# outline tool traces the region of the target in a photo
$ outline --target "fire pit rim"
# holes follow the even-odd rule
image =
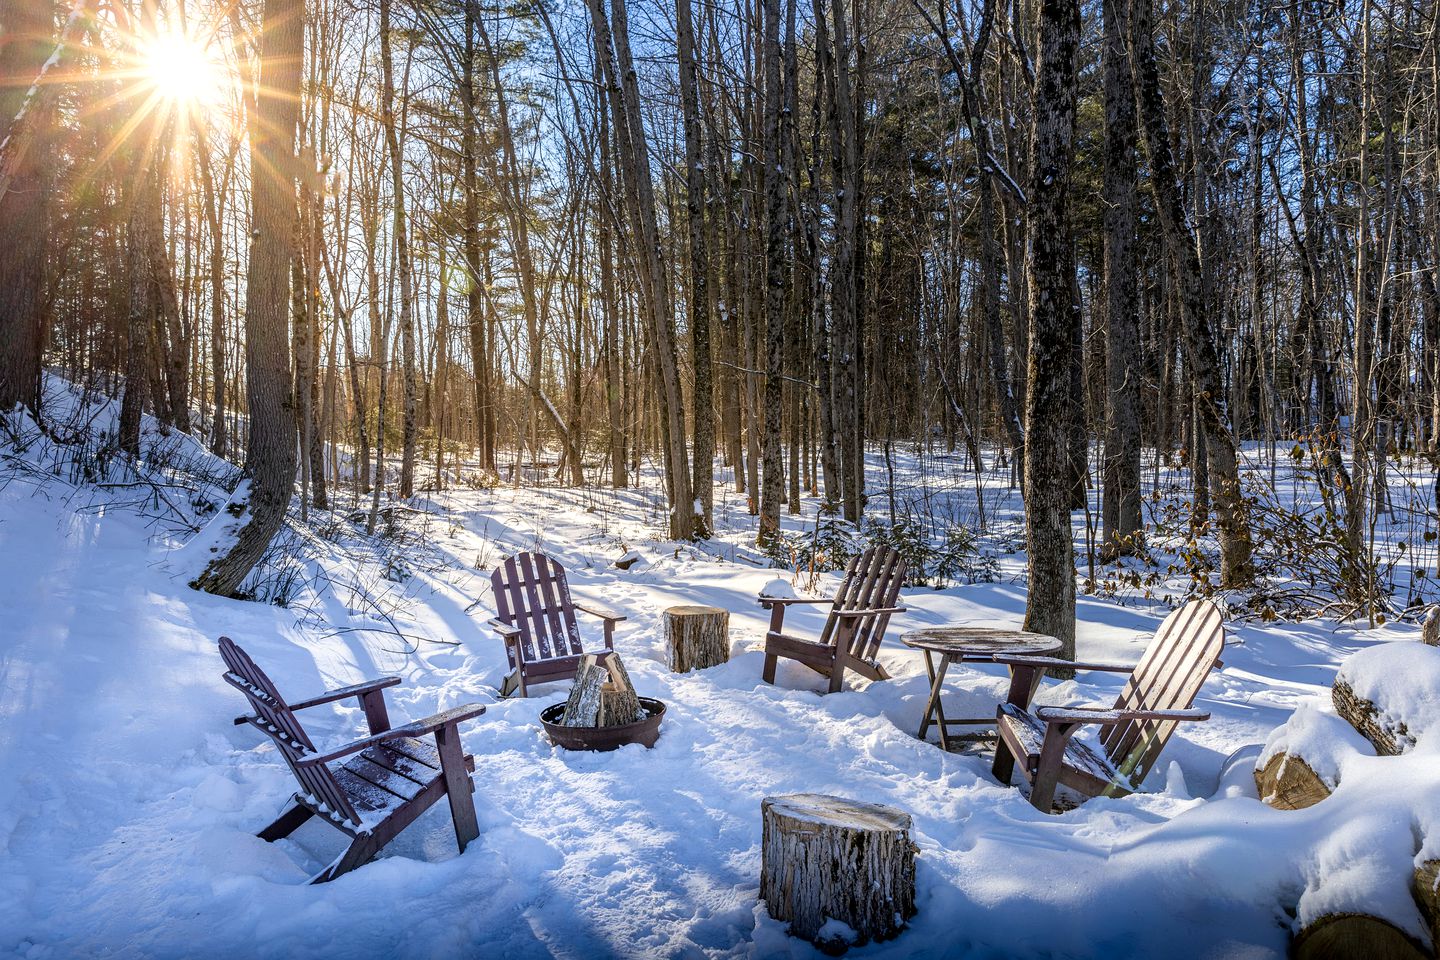
[[[639,697],[639,701],[646,714],[644,719],[627,724],[605,727],[574,727],[556,723],[565,708],[565,700],[552,704],[541,711],[540,720],[553,745],[568,750],[608,751],[632,743],[639,743],[648,748],[652,747],[658,738],[660,724],[666,711],[666,703],[653,698]]]

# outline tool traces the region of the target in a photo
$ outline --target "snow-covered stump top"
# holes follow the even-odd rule
[[[1440,648],[1412,641],[1396,641],[1377,645],[1354,654],[1343,663],[1337,674],[1332,691],[1335,710],[1372,743],[1380,755],[1397,755],[1409,751],[1428,730],[1440,726]]]
[[[914,913],[915,857],[918,848],[910,840],[911,816],[897,808],[818,794],[795,794],[766,798],[762,802],[762,871],[760,893],[772,918],[790,922],[789,934],[811,941],[827,953],[840,954],[853,945],[895,937]]]

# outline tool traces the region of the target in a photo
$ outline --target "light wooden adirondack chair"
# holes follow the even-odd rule
[[[889,675],[875,658],[890,617],[907,609],[896,605],[907,567],[897,550],[887,547],[873,547],[851,561],[833,600],[760,597],[759,604],[772,613],[765,641],[764,682],[774,684],[778,658],[794,659],[829,678],[829,693],[842,690],[847,669],[873,680],[889,680]],[[829,602],[833,605],[817,642],[782,633],[785,609],[792,604]]]
[[[301,787],[283,814],[257,835],[269,843],[287,836],[316,814],[352,839],[349,849],[311,880],[312,884],[329,881],[369,861],[392,839],[443,796],[447,796],[460,852],[479,832],[472,798],[474,758],[462,752],[457,724],[485,713],[485,707],[475,704],[453,708],[430,718],[391,729],[382,689],[401,683],[400,677],[387,677],[334,690],[301,702],[287,703],[265,672],[231,639],[221,636],[218,647],[229,669],[222,677],[247,697],[255,715],[236,718],[235,723],[251,725],[273,739]],[[358,697],[372,735],[320,754],[298,721],[296,711],[349,698]],[[435,747],[417,738],[434,735]],[[344,764],[332,768],[331,763],[348,757]]]
[[[997,709],[999,739],[993,770],[1000,782],[1009,784],[1018,759],[1020,774],[1031,784],[1030,802],[1038,809],[1050,813],[1058,785],[1068,786],[1086,797],[1123,795],[1135,791],[1152,767],[1179,722],[1209,719],[1209,712],[1190,708],[1210,670],[1219,664],[1225,636],[1219,609],[1210,601],[1196,600],[1183,605],[1165,620],[1136,666],[1073,662],[1053,658],[997,655],[994,662],[1010,665],[1012,678],[1009,701]],[[1028,707],[1038,674],[1051,667],[1131,673],[1113,707]],[[1098,749],[1070,739],[1085,724],[1102,725]]]
[[[540,552],[523,552],[507,559],[492,574],[491,580],[498,616],[488,622],[504,641],[511,672],[501,685],[500,696],[509,696],[517,691],[524,698],[530,685],[573,678],[584,654],[574,611],[579,609],[604,621],[604,652],[597,655],[603,661],[613,649],[613,626],[627,617],[597,605],[573,601],[563,566]]]

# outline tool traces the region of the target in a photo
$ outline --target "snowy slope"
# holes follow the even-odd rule
[[[1019,624],[1025,596],[1016,582],[911,591],[881,655],[897,678],[821,698],[819,677],[786,663],[774,688],[760,682],[762,614],[753,598],[777,573],[764,567],[658,541],[639,518],[651,509],[643,494],[551,489],[455,492],[421,505],[444,515],[431,548],[452,562],[418,571],[406,584],[401,634],[434,639],[407,644],[341,594],[313,601],[303,613],[190,592],[164,563],[176,544],[124,509],[87,510],[16,483],[0,493],[0,953],[29,957],[819,956],[809,945],[791,941],[758,903],[760,798],[776,792],[817,791],[894,804],[913,814],[919,847],[917,915],[900,939],[855,951],[854,956],[1280,957],[1292,925],[1308,880],[1359,855],[1386,869],[1413,857],[1415,801],[1440,787],[1434,737],[1371,776],[1350,772],[1333,798],[1304,812],[1275,812],[1256,801],[1250,774],[1262,743],[1298,704],[1325,693],[1338,665],[1350,652],[1415,633],[1401,626],[1362,633],[1325,624],[1242,626],[1196,704],[1215,713],[1210,723],[1182,725],[1141,796],[1097,801],[1049,818],[990,777],[988,755],[946,753],[914,738],[926,693],[923,663],[894,639],[906,628],[943,622]],[[396,721],[474,700],[492,705],[462,733],[475,758],[481,838],[458,858],[443,803],[391,845],[381,860],[320,888],[302,884],[342,848],[342,836],[315,821],[273,846],[252,836],[279,811],[293,787],[279,757],[250,730],[231,725],[244,703],[223,681],[214,639],[223,633],[241,642],[293,699],[377,674],[401,674],[406,683],[388,692]],[[616,639],[639,689],[670,704],[658,746],[592,755],[557,752],[542,736],[536,716],[566,688],[551,684],[530,700],[493,703],[505,656],[482,622],[490,615],[486,569],[507,552],[541,546],[572,569],[572,589],[629,614]],[[732,610],[732,662],[678,678],[665,671],[659,611],[675,602],[712,602]],[[1080,655],[1093,659],[1134,659],[1164,613],[1081,598]],[[946,689],[956,713],[989,713],[1007,685],[998,669],[953,669]],[[1045,702],[1109,702],[1123,677],[1046,685]],[[338,739],[362,730],[360,712],[349,705],[306,718],[320,736]],[[624,573],[608,563],[631,548],[647,560]],[[796,629],[818,626],[819,613],[794,611]]]

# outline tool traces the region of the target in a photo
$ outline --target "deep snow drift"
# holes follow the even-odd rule
[[[408,602],[381,618],[337,589],[297,610],[219,599],[186,589],[171,555],[180,542],[129,509],[91,507],[31,483],[0,488],[0,952],[25,957],[388,957],[819,956],[810,945],[790,940],[758,903],[760,798],[782,792],[823,792],[897,805],[915,816],[918,914],[902,937],[851,955],[1281,957],[1293,923],[1380,881],[1392,919],[1424,938],[1406,889],[1417,836],[1440,837],[1417,804],[1440,789],[1435,735],[1401,758],[1360,758],[1384,771],[1349,770],[1333,798],[1302,812],[1273,811],[1257,801],[1250,772],[1266,738],[1302,703],[1325,700],[1337,665],[1352,652],[1418,632],[1400,625],[1364,632],[1328,624],[1228,626],[1230,647],[1196,702],[1215,719],[1180,727],[1140,796],[1093,800],[1060,816],[1043,816],[990,776],[988,753],[947,754],[914,738],[927,690],[923,662],[897,640],[906,628],[943,623],[1019,625],[1025,598],[1020,582],[908,590],[881,657],[897,678],[822,697],[820,678],[783,660],[776,687],[760,682],[763,614],[754,599],[778,571],[722,558],[748,539],[748,517],[729,501],[720,543],[704,551],[657,539],[648,494],[545,489],[450,492],[416,504],[442,518],[431,529],[428,562],[395,587]],[[236,638],[292,699],[379,674],[404,676],[389,698],[396,723],[470,701],[489,703],[489,713],[461,730],[474,757],[481,838],[458,857],[445,804],[437,805],[371,864],[326,886],[303,884],[344,846],[342,835],[314,821],[275,845],[254,838],[292,793],[289,773],[268,742],[231,722],[245,704],[222,680],[215,638]],[[567,686],[545,685],[532,699],[494,702],[505,654],[489,631],[488,570],[506,553],[539,547],[569,567],[573,591],[629,614],[616,639],[639,691],[670,704],[658,746],[596,755],[563,753],[546,742],[536,718]],[[731,609],[731,663],[680,677],[667,673],[659,611],[686,601]],[[1166,611],[1080,598],[1081,658],[1133,661]],[[999,669],[953,668],[946,687],[957,714],[991,712],[1008,685]],[[1047,683],[1039,699],[1048,703],[1111,702],[1124,676],[1082,674],[1082,682]],[[359,710],[348,704],[304,718],[317,736],[340,740],[364,729]],[[819,627],[821,613],[792,610],[796,631]],[[1335,877],[1327,893],[1301,896],[1322,871]],[[609,564],[629,549],[644,559],[626,572]]]

